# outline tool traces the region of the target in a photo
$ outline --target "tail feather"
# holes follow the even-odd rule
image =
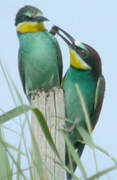
[[[71,171],[72,172],[74,173],[77,167],[76,163],[75,162],[72,158],[73,157],[69,157],[69,155],[66,147],[66,165]],[[78,144],[77,152],[80,158],[82,154],[82,153],[84,149],[84,146],[86,145],[79,143]],[[72,175],[71,174],[67,172],[67,180],[72,180]],[[72,167],[70,167],[71,164]],[[71,162],[73,163],[70,163]]]

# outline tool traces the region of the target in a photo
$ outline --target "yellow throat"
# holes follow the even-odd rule
[[[70,62],[71,66],[77,69],[85,70],[90,69],[91,69],[89,65],[82,60],[82,59],[75,51],[70,48],[69,50],[70,52]]]
[[[30,32],[31,33],[38,32],[46,30],[45,26],[43,25],[45,24],[34,22],[25,22],[27,23],[22,23],[17,26],[17,31],[21,33],[25,33]]]

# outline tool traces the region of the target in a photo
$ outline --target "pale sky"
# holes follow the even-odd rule
[[[94,139],[95,143],[105,149],[113,156],[117,159],[117,124],[116,120],[117,104],[116,106],[117,98],[117,85],[116,81],[117,73],[117,64],[116,60],[117,44],[117,0],[91,0],[87,1],[81,0],[34,0],[19,0],[21,1],[11,0],[13,1],[7,0],[9,1],[1,1],[0,10],[0,57],[1,61],[5,64],[22,96],[27,104],[28,102],[24,94],[19,77],[18,68],[18,60],[17,58],[19,42],[16,33],[16,28],[14,25],[15,16],[18,10],[25,5],[32,5],[37,7],[41,9],[46,17],[47,17],[55,24],[61,27],[67,31],[75,38],[82,42],[84,42],[88,44],[97,50],[100,55],[102,60],[102,64],[103,74],[106,80],[106,90],[105,97],[100,117],[93,134]],[[1,70],[0,71],[0,96],[1,108],[5,111],[9,110],[14,107],[14,105],[10,96],[8,88]],[[94,160],[93,162],[92,153],[87,146],[84,151],[81,159],[89,175],[95,174]],[[99,170],[115,165],[107,158],[101,153],[97,153],[98,164]],[[64,74],[69,66],[69,56],[68,49],[64,42],[59,39],[63,53]],[[7,142],[16,144],[17,140],[17,137],[8,133],[7,136]],[[117,174],[117,170],[108,174],[111,180],[116,180]],[[16,130],[16,124],[10,121],[8,125]],[[103,176],[100,180],[107,180],[107,176]]]

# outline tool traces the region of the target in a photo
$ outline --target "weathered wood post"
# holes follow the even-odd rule
[[[59,153],[61,158],[62,158],[63,162],[65,162],[65,144],[64,139],[60,130],[61,129],[63,129],[64,124],[64,120],[61,119],[64,118],[65,118],[65,111],[64,94],[62,89],[60,88],[54,88],[47,93],[43,92],[45,91],[38,92],[36,93],[34,98],[32,98],[31,102],[33,106],[37,107],[42,112],[45,117],[47,121],[48,126]],[[50,146],[46,140],[46,139],[36,118],[33,113],[32,118],[32,126],[35,137],[41,153],[41,156],[43,160],[51,171],[53,175],[53,176],[46,170],[44,174],[45,175],[44,180],[52,180],[56,179],[54,177],[59,180],[64,180],[65,178],[65,171],[55,162],[52,160],[58,161],[58,159],[55,155]],[[38,176],[35,180],[39,180]]]

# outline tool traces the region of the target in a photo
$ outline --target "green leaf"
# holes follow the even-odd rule
[[[17,149],[19,149],[17,159],[18,168],[19,166],[21,169],[21,141],[19,144],[19,148]],[[17,175],[16,180],[20,180],[20,173],[18,171]]]
[[[3,145],[6,151],[10,157],[13,162],[13,163],[16,167],[19,173],[23,176],[24,180],[26,180],[26,178],[22,170],[21,169],[13,156],[5,145],[4,143]],[[9,176],[10,177],[12,174],[9,175]]]
[[[6,147],[16,152],[18,152],[19,149],[18,149],[14,146],[8,143],[2,139],[0,139],[0,142],[4,144],[6,146],[8,146]],[[27,155],[25,153],[21,151],[21,153],[24,157],[25,156]]]
[[[100,177],[112,171],[117,169],[117,166],[114,166],[112,167],[99,172],[92,176],[87,179],[88,180],[95,180],[95,179]]]
[[[3,73],[6,81],[7,83],[8,88],[12,97],[13,101],[16,107],[16,105],[17,105],[15,97],[12,89],[10,84],[9,79],[6,72],[6,68],[5,70],[2,63],[0,60],[0,65]]]
[[[115,164],[116,166],[117,164],[117,160],[108,153],[107,151],[96,145],[95,144],[95,148],[103,153],[111,159]]]
[[[82,164],[78,155],[70,141],[67,136],[67,135],[64,134],[65,141],[69,150],[70,153],[73,158],[73,159],[79,168],[84,178],[84,180],[87,180],[87,175],[85,170]]]
[[[43,162],[42,161],[41,156],[38,145],[37,144],[36,140],[32,131],[32,129],[30,126],[30,130],[32,138],[32,149],[33,147],[32,152],[32,161],[35,168],[34,167],[35,172],[34,170],[34,175],[36,178],[38,173],[38,175],[40,180],[44,180],[43,166]]]
[[[80,87],[77,83],[76,86],[75,84],[78,95],[80,99],[80,101],[84,115],[87,127],[89,135],[90,135],[90,138],[92,142],[93,147],[92,145],[92,147],[94,158],[96,169],[96,173],[98,170],[98,163],[97,162],[95,150],[93,140],[92,133],[91,135],[92,130],[92,126],[91,125],[89,113],[87,107],[82,93],[80,89]]]
[[[78,95],[79,96],[82,108],[85,118],[86,123],[89,133],[90,135],[92,131],[92,129],[90,121],[89,113],[87,107],[82,93],[78,84],[75,84],[75,85]]]
[[[20,106],[19,106],[7,112],[0,116],[0,124],[8,121],[9,120],[14,118],[18,116],[31,110],[33,111],[37,118],[37,119],[39,122],[41,126],[45,136],[48,142],[55,153],[60,160],[62,163],[62,161],[58,152],[54,143],[48,127],[46,121],[46,120],[43,115],[37,108],[32,108],[34,107],[26,105],[22,105]]]
[[[5,148],[4,147],[4,146],[1,142],[0,140],[0,164],[1,165],[0,168],[0,180],[5,179],[10,180],[12,179],[8,176],[12,173],[9,162],[8,155]],[[1,141],[3,138],[1,131],[1,128],[0,131],[0,139]]]
[[[22,106],[19,106],[7,112],[0,116],[0,124],[7,122],[7,121],[12,119],[20,115],[29,111],[30,110],[32,110],[32,107],[30,106],[24,105],[20,105]]]
[[[55,153],[61,162],[63,163],[59,154],[57,150],[53,140],[50,132],[48,126],[46,122],[46,120],[43,115],[37,108],[33,108],[33,112],[34,112],[37,118],[37,119],[39,122],[41,126],[46,138],[48,141],[48,142]]]
[[[94,146],[92,142],[92,140],[90,136],[87,132],[83,127],[79,125],[77,128],[78,131],[86,144],[88,144],[92,149]]]

